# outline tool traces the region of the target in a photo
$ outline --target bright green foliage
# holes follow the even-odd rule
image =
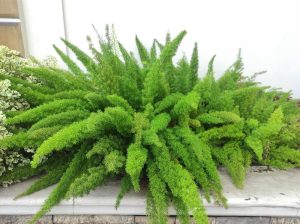
[[[170,78],[170,81],[172,84],[171,88],[178,89],[178,91],[185,94],[190,90],[192,79],[192,72],[189,63],[186,58],[182,58],[178,63],[178,68],[176,76],[176,79],[173,74]],[[190,77],[190,78],[187,77],[191,76]],[[175,80],[177,81],[174,81]]]
[[[150,50],[150,52],[151,60],[154,61],[155,60],[157,56],[157,52],[155,40],[153,40],[152,46]]]
[[[104,136],[95,143],[92,148],[87,154],[87,158],[91,158],[93,155],[97,155],[104,156],[108,154],[110,152],[114,150],[120,150],[124,148],[124,143],[121,139],[114,136]]]
[[[246,138],[246,142],[249,147],[253,150],[259,160],[261,160],[264,152],[264,148],[265,148],[269,138],[273,136],[278,135],[280,131],[283,126],[283,114],[281,109],[280,107],[274,111],[271,116],[266,123],[260,126],[256,129]]]
[[[153,164],[149,164],[147,168],[147,174],[149,177],[149,191],[151,191],[151,194],[153,198],[153,202],[155,209],[153,212],[155,213],[154,217],[156,218],[155,223],[161,223],[163,224],[167,222],[167,215],[168,203],[167,192],[167,188],[166,184],[159,175],[159,173],[158,169],[154,163]]]
[[[215,148],[212,152],[213,155],[219,163],[225,166],[229,173],[234,183],[237,187],[243,187],[243,185],[245,177],[245,171],[246,173],[245,167],[244,156],[242,150],[237,142],[232,141],[227,143],[221,148]]]
[[[116,207],[120,206],[120,201],[129,190],[139,191],[142,186],[147,186],[147,211],[150,223],[166,224],[169,202],[173,203],[182,223],[189,223],[189,214],[193,214],[196,224],[206,224],[208,221],[202,201],[202,197],[208,201],[213,200],[226,207],[226,199],[223,195],[221,182],[218,171],[218,166],[224,166],[237,187],[242,187],[247,168],[252,164],[267,165],[281,168],[300,167],[299,153],[300,137],[299,118],[300,112],[295,101],[291,100],[289,94],[259,86],[254,80],[243,76],[243,64],[239,53],[237,60],[219,79],[215,79],[213,66],[214,56],[210,62],[206,74],[201,80],[198,76],[198,50],[196,44],[190,60],[184,57],[173,63],[173,58],[186,32],[182,32],[172,40],[168,34],[164,45],[155,40],[150,50],[146,49],[140,40],[135,38],[141,63],[116,40],[114,33],[107,28],[106,39],[99,39],[100,49],[96,49],[89,40],[93,58],[68,41],[63,41],[85,67],[85,71],[81,71],[76,63],[56,47],[56,50],[71,71],[43,67],[25,70],[42,81],[40,85],[23,83],[23,89],[19,87],[21,80],[11,80],[13,90],[20,88],[25,98],[35,103],[33,108],[21,113],[9,113],[6,123],[8,129],[22,128],[14,137],[7,137],[0,141],[0,146],[14,147],[23,153],[28,145],[35,149],[31,165],[20,168],[18,178],[26,178],[42,171],[47,173],[27,191],[25,195],[57,182],[57,186],[32,221],[35,221],[63,199],[85,195],[112,177],[122,178],[120,190],[116,203]],[[65,163],[43,169],[47,163],[58,158],[62,154],[69,158]],[[18,175],[13,171],[2,179],[13,178]]]
[[[161,70],[164,65],[165,61],[167,61],[173,57],[175,55],[179,45],[186,33],[187,32],[183,31],[172,41],[167,44],[163,49],[158,59],[150,66],[149,71],[145,79],[144,87],[143,92],[143,100],[144,104],[151,103],[155,100],[161,99],[165,97],[168,93],[169,91],[169,87],[167,82],[167,78],[164,75]]]
[[[120,169],[124,166],[126,158],[125,157],[120,151],[115,150],[111,152],[104,157],[104,161],[103,162],[107,171],[107,172],[112,173],[119,173]]]
[[[59,91],[68,90],[72,88],[71,83],[68,83],[67,76],[58,71],[56,71],[53,69],[48,68],[44,67],[40,67],[38,68],[26,68],[22,69],[27,73],[34,76],[40,80],[44,83],[49,87]]]
[[[299,167],[300,163],[300,152],[299,150],[297,151],[287,147],[282,146],[282,147],[277,148],[272,150],[270,153],[268,160],[266,160],[266,164],[284,169],[291,168],[296,166]]]
[[[219,127],[214,127],[210,129],[199,134],[199,135],[203,140],[207,141],[218,140],[226,138],[235,138],[239,139],[244,137],[244,133],[242,132],[243,128],[243,123],[242,121],[235,124],[232,124],[226,125]]]
[[[157,210],[154,203],[153,197],[150,191],[148,190],[146,194],[146,212],[148,216],[148,222],[151,223],[157,223],[159,222],[157,214]]]
[[[185,205],[180,198],[178,198],[174,197],[172,203],[173,201],[173,204],[175,208],[177,216],[181,224],[189,224],[190,222],[190,215],[189,215],[187,207]]]
[[[142,140],[142,136],[144,129],[148,127],[149,126],[149,122],[145,115],[145,114],[140,113],[136,113],[134,117],[134,127],[135,137],[135,141],[137,145],[140,145]]]
[[[62,40],[65,44],[76,56],[79,61],[85,66],[89,73],[92,73],[88,76],[94,76],[95,73],[97,73],[97,66],[95,62],[94,62],[92,58],[85,53],[76,46],[69,42],[69,41],[62,39]],[[77,75],[76,72],[75,74]]]
[[[236,114],[232,112],[226,111],[217,111],[215,112],[205,113],[200,115],[199,117],[199,121],[204,124],[213,125],[219,125],[226,124],[235,123],[241,120],[241,118]]]
[[[198,80],[198,69],[199,65],[198,50],[198,46],[196,42],[195,44],[191,58],[190,63],[191,76],[190,79],[190,87],[193,87],[196,83]]]
[[[76,121],[81,120],[87,117],[89,114],[87,111],[75,110],[71,111],[68,111],[52,115],[48,116],[45,118],[37,122],[33,125],[32,125],[30,129],[31,131],[36,130],[42,128],[49,127],[57,125],[67,125]]]
[[[208,201],[210,200],[210,190],[211,192],[210,182],[205,171],[203,164],[199,162],[194,153],[187,150],[186,149],[186,145],[185,145],[181,142],[179,137],[170,129],[169,128],[165,134],[165,138],[169,147],[177,158],[182,161],[185,166],[189,172],[193,175],[196,181],[202,188],[204,192],[205,196]]]
[[[6,120],[6,124],[10,125],[24,123],[31,123],[36,122],[46,117],[55,113],[57,113],[67,111],[78,109],[86,109],[87,106],[86,103],[80,100],[74,99],[64,99],[60,100],[57,100],[37,107],[26,111],[12,118],[10,118]]]
[[[153,118],[150,124],[150,130],[156,133],[167,128],[168,125],[171,120],[171,118],[169,114],[165,113],[160,113],[162,114],[159,114],[154,117]]]
[[[44,203],[41,209],[34,216],[31,221],[31,223],[34,223],[46,213],[55,205],[59,203],[66,195],[70,188],[70,187],[74,182],[80,173],[82,169],[82,164],[86,164],[86,159],[85,155],[86,151],[86,147],[84,144],[78,152],[77,152],[72,160],[69,164],[69,166],[63,175],[55,188]]]
[[[47,174],[36,181],[25,191],[16,197],[15,199],[26,196],[43,189],[48,187],[59,182],[59,181],[67,168],[67,167],[66,163],[65,165],[59,164],[59,165],[56,169],[50,170]]]
[[[120,185],[120,190],[117,196],[115,207],[117,209],[120,205],[120,203],[122,199],[125,195],[128,191],[129,192],[132,187],[132,184],[130,176],[126,175],[122,178]]]
[[[92,115],[88,118],[84,120],[77,122],[72,123],[71,125],[67,126],[43,142],[43,144],[37,149],[35,154],[31,163],[33,167],[37,166],[43,157],[49,154],[54,151],[58,151],[75,145],[85,139],[95,138],[103,132],[105,128],[109,123],[109,117],[101,112]]]
[[[195,219],[196,223],[208,223],[207,217],[205,214],[204,208],[199,197],[199,193],[197,189],[196,183],[193,181],[192,177],[188,171],[174,161],[171,160],[170,155],[167,148],[163,145],[160,149],[155,146],[152,149],[156,159],[156,163],[161,173],[163,179],[169,187],[172,193],[175,197],[179,197],[187,207],[190,211],[191,210]]]
[[[83,196],[83,195],[88,193],[104,182],[106,175],[106,171],[102,164],[100,166],[87,169],[83,174],[76,178],[73,182],[69,187],[69,189],[65,197],[67,198],[74,197]]]
[[[194,159],[197,161],[204,171],[201,175],[206,175],[207,180],[203,181],[203,177],[200,177],[199,181],[204,182],[202,183],[210,182],[211,191],[215,194],[214,196],[216,201],[226,206],[226,201],[222,194],[222,188],[220,179],[217,170],[216,166],[212,159],[211,152],[208,144],[201,139],[197,138],[194,134],[189,128],[175,128],[175,132],[177,136],[181,138],[184,145],[190,148],[193,161]],[[206,196],[208,199],[209,201],[209,196]]]
[[[107,99],[111,105],[116,107],[117,106],[121,107],[125,110],[131,114],[135,113],[134,112],[133,108],[130,105],[125,99],[119,96],[115,95],[109,95],[107,98]]]
[[[146,161],[147,157],[147,150],[144,148],[135,144],[133,144],[128,147],[127,152],[126,168],[126,172],[131,176],[132,183],[135,191],[139,191],[140,190],[139,181],[139,177],[142,169]]]
[[[150,60],[150,57],[148,52],[146,48],[145,47],[138,38],[136,35],[136,39],[135,37],[137,48],[139,53],[140,59],[144,66],[146,67]]]
[[[25,132],[20,132],[14,135],[5,138],[0,142],[0,146],[8,149],[25,148],[35,148],[41,145],[42,142],[57,132],[63,127],[59,125],[54,126],[42,128],[36,130]]]
[[[194,110],[195,110],[199,107],[198,106],[200,99],[199,95],[196,92],[192,91],[185,96],[183,97],[175,104],[173,109],[172,112],[175,116],[180,116],[186,114],[188,114]]]
[[[217,83],[219,87],[222,91],[227,90],[235,90],[237,87],[239,81],[241,80],[242,76],[243,68],[243,64],[241,56],[241,51],[240,49],[237,58],[237,59],[231,67],[225,71],[224,75],[217,81]]]
[[[122,108],[121,107],[117,107],[111,108],[113,107],[109,107],[105,109],[105,114],[107,114],[111,123],[117,130],[120,134],[127,135],[131,132],[132,132],[133,120],[132,116],[126,111]]]
[[[183,94],[179,93],[173,93],[167,96],[162,100],[158,102],[156,106],[155,113],[159,113],[168,109],[171,109],[183,96]]]
[[[77,76],[82,76],[83,78],[84,74],[76,63],[71,59],[64,53],[58,48],[54,45],[53,46],[54,48],[64,62],[68,67],[73,74]]]

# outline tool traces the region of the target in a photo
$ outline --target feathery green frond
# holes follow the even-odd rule
[[[190,80],[193,87],[195,85],[198,79],[199,60],[198,51],[198,46],[196,42],[194,46],[194,47],[190,61],[191,75],[191,80]]]
[[[52,192],[50,194],[44,203],[41,208],[33,217],[30,222],[31,223],[33,224],[40,218],[49,211],[52,207],[60,202],[66,195],[69,190],[70,187],[76,178],[80,173],[82,169],[82,163],[85,163],[86,159],[85,160],[86,147],[83,145],[79,151],[77,152],[72,160],[69,164],[69,166],[66,171],[61,178],[59,182]]]
[[[78,109],[85,109],[89,106],[86,103],[81,100],[75,99],[61,99],[63,100],[58,100],[48,103],[42,105],[24,112],[14,117],[10,118],[6,120],[6,124],[9,125],[35,122],[55,113],[73,110]]]
[[[44,127],[34,130],[26,132],[20,132],[14,135],[5,138],[1,140],[0,141],[0,147],[11,148],[9,149],[18,148],[34,148],[38,147],[47,139],[60,130],[63,126],[61,125],[57,125],[49,127]]]
[[[263,124],[256,129],[250,134],[252,135],[247,136],[245,141],[247,144],[253,151],[259,160],[261,160],[263,156],[264,151],[265,143],[268,139],[269,138],[277,134],[279,134],[279,132],[283,126],[283,116],[282,109],[279,107],[273,112],[267,122],[267,123]]]
[[[232,112],[224,111],[217,111],[215,112],[205,113],[200,115],[199,117],[199,121],[206,124],[213,125],[227,124],[239,122],[241,119],[238,115]]]
[[[103,183],[105,179],[106,175],[106,171],[104,167],[102,166],[97,166],[99,167],[95,167],[89,168],[82,174],[76,178],[75,178],[73,182],[69,187],[68,191],[64,197],[68,199],[72,197],[77,197],[82,196],[89,193],[92,190]]]
[[[182,40],[186,33],[187,32],[183,31],[173,40],[168,43],[164,48],[161,53],[159,59],[156,60],[149,69],[149,71],[145,79],[145,82],[143,92],[143,101],[145,106],[148,103],[153,103],[154,100],[158,98],[162,98],[166,96],[168,92],[168,85],[164,76],[161,70],[161,69],[165,62],[174,56]]]
[[[80,110],[75,110],[73,111],[69,111],[63,112],[56,114],[48,116],[45,118],[37,122],[33,125],[31,127],[29,130],[31,131],[39,129],[58,125],[67,125],[72,123],[86,118],[90,114],[86,111]]]
[[[110,122],[110,117],[102,112],[98,112],[100,113],[91,114],[89,118],[81,121],[72,123],[71,125],[67,126],[43,142],[41,146],[37,149],[35,154],[31,163],[33,167],[37,167],[43,157],[46,156],[52,152],[62,150],[73,146],[88,138],[95,138],[103,132],[107,127]]]
[[[173,201],[172,201],[176,211],[177,216],[181,224],[189,224],[190,222],[190,216],[187,208],[180,198],[174,197],[173,196]]]
[[[145,164],[147,157],[147,153],[148,155],[147,149],[135,144],[131,144],[128,148],[127,151],[126,170],[126,172],[130,175],[134,190],[137,192],[140,190],[139,180],[140,174]]]
[[[145,47],[142,43],[137,36],[135,38],[136,44],[139,54],[140,59],[143,65],[146,66],[147,66],[150,61],[150,57],[149,53]]]
[[[98,69],[97,66],[97,65],[92,58],[85,53],[76,46],[68,41],[64,39],[61,39],[64,43],[76,56],[79,61],[84,65],[88,72],[90,72],[92,74],[96,74]]]
[[[108,173],[114,173],[118,174],[119,173],[121,168],[125,165],[125,161],[126,159],[122,152],[115,150],[114,150],[109,153],[110,154],[105,155],[103,162],[106,169]]]
[[[130,191],[130,190],[133,186],[132,185],[131,179],[129,175],[125,175],[122,179],[120,185],[120,190],[117,196],[116,202],[115,205],[116,210],[120,205],[120,203],[122,199],[125,195],[126,193]]]
[[[55,50],[58,54],[60,57],[68,67],[73,74],[77,76],[84,77],[84,74],[74,61],[67,55],[63,52],[57,47],[54,44],[53,46]]]
[[[111,95],[107,96],[107,99],[111,105],[117,107],[117,106],[121,107],[125,110],[131,114],[135,113],[134,112],[134,110],[128,102],[123,98],[119,96],[115,95]]]
[[[149,185],[152,197],[153,197],[153,201],[155,208],[156,212],[155,217],[156,215],[156,223],[160,223],[162,224],[167,223],[167,211],[168,209],[167,186],[166,184],[159,175],[159,171],[155,164],[154,163],[150,163],[147,168],[147,173],[149,177]]]
[[[57,183],[58,183],[67,168],[67,163],[62,165],[61,165],[52,170],[50,170],[47,174],[36,181],[25,191],[16,197],[15,199],[26,196],[41,190]]]

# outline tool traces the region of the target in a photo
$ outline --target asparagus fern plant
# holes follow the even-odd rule
[[[12,130],[19,130],[16,134],[0,141],[0,146],[13,149],[36,148],[30,165],[13,170],[0,177],[0,181],[43,174],[36,182],[19,197],[27,195],[52,185],[57,184],[40,210],[32,219],[32,224],[65,198],[83,196],[109,179],[117,176],[121,178],[120,192],[117,198],[116,207],[118,207],[122,198],[129,190],[140,191],[142,181],[147,183],[147,212],[152,223],[167,223],[167,209],[170,204],[174,205],[182,223],[188,223],[190,213],[198,224],[208,223],[201,196],[210,202],[211,198],[226,207],[226,200],[222,192],[222,187],[217,167],[221,165],[225,167],[237,187],[242,187],[247,167],[253,164],[262,164],[281,168],[300,167],[300,152],[299,109],[288,93],[258,85],[253,77],[247,78],[243,76],[243,64],[240,54],[233,65],[229,67],[221,78],[215,80],[213,65],[214,58],[210,61],[206,75],[202,79],[198,78],[198,52],[196,43],[190,60],[184,57],[175,64],[172,59],[186,33],[184,30],[172,40],[168,37],[164,44],[154,40],[151,49],[147,50],[140,40],[135,37],[140,59],[139,61],[119,43],[111,32],[107,32],[106,40],[99,39],[99,50],[90,42],[90,47],[93,56],[88,55],[67,40],[62,40],[86,69],[82,70],[73,60],[54,45],[56,51],[68,67],[68,71],[45,67],[27,68],[23,71],[39,79],[43,85],[39,85],[3,75],[13,83],[12,87],[19,92],[33,107],[21,113],[9,113],[5,125]]]

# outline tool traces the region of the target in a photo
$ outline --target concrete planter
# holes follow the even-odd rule
[[[211,223],[242,223],[296,223],[300,224],[300,169],[294,169],[286,171],[282,170],[268,170],[264,167],[253,167],[248,173],[244,189],[240,190],[233,186],[229,177],[224,170],[220,170],[221,175],[224,188],[224,193],[228,200],[228,209],[223,208],[211,203],[204,202],[206,206],[208,215],[211,217]],[[90,194],[82,198],[74,198],[68,201],[64,201],[50,211],[48,215],[41,220],[41,223],[146,223],[145,212],[145,189],[138,193],[130,192],[124,197],[118,210],[114,207],[115,201],[119,188],[119,181],[112,181],[90,193]],[[34,180],[29,180],[0,190],[0,224],[13,223],[22,223],[37,211],[53,187],[48,188],[29,196],[17,200],[13,200],[14,197],[26,189]],[[169,212],[170,216],[174,216],[175,212],[173,208],[169,208]],[[170,223],[178,222],[175,217],[170,217]]]

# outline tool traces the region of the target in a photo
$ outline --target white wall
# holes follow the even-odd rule
[[[241,47],[245,65],[245,74],[249,75],[264,70],[269,71],[258,79],[266,85],[281,87],[285,90],[293,90],[295,97],[300,98],[300,48],[300,0],[294,0],[167,0],[111,0],[107,1],[91,0],[65,0],[65,6],[66,27],[68,39],[83,48],[87,49],[86,35],[94,35],[91,24],[93,24],[104,34],[104,24],[114,24],[117,32],[118,38],[128,49],[135,50],[134,39],[135,33],[149,47],[154,37],[164,41],[166,31],[170,31],[173,36],[183,29],[187,29],[188,33],[179,52],[185,51],[189,57],[194,41],[198,42],[200,57],[200,75],[204,75],[209,58],[217,53],[215,65],[217,76],[221,74],[235,59],[238,49]],[[51,44],[57,42],[59,36],[64,36],[61,20],[62,16],[59,12],[59,2],[63,0],[25,0],[29,6],[25,10],[26,17],[32,17],[26,19],[30,53],[38,56],[52,53]],[[42,21],[55,26],[49,29],[45,27],[39,32]]]
[[[22,0],[23,11],[24,17],[24,27],[26,32],[27,46],[28,50],[27,54],[42,58],[43,58],[49,55],[55,55],[56,53],[53,49],[52,45],[55,44],[61,47],[61,49],[65,51],[64,45],[61,42],[59,38],[64,36],[64,28],[62,6],[61,0]]]

